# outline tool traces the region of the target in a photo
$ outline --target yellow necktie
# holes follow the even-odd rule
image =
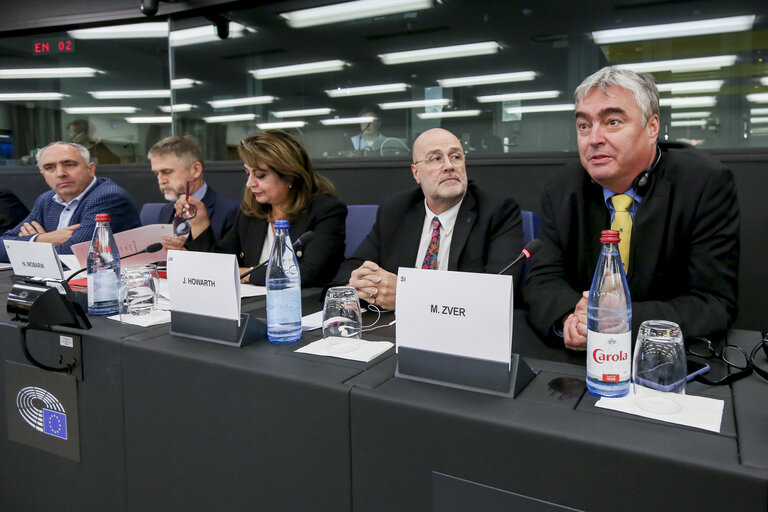
[[[632,229],[632,218],[628,209],[634,199],[626,194],[618,194],[611,197],[615,212],[613,221],[610,228],[620,232],[620,237],[619,250],[625,273],[628,273],[629,257],[630,245]]]

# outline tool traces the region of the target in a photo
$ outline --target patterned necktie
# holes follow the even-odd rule
[[[633,221],[628,209],[634,199],[626,194],[618,194],[611,197],[615,212],[613,221],[610,228],[620,232],[620,237],[619,250],[625,273],[628,273],[629,256],[632,228]]]
[[[437,256],[439,248],[440,236],[440,222],[438,217],[434,217],[431,222],[432,230],[432,234],[422,266],[422,269],[437,269]]]

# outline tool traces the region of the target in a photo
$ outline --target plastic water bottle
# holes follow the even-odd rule
[[[87,287],[88,315],[110,315],[119,313],[120,256],[110,226],[110,214],[96,214],[96,225],[87,257]]]
[[[267,333],[269,341],[273,343],[289,343],[300,339],[302,334],[301,325],[302,310],[301,303],[300,271],[288,231],[289,225],[289,220],[276,220],[274,225],[275,237],[270,253],[266,279],[267,295]]]
[[[587,371],[587,389],[595,396],[616,397],[625,396],[629,392],[631,373],[631,327],[632,323],[631,300],[618,246],[620,240],[618,231],[603,230],[600,237],[601,250],[588,298]]]

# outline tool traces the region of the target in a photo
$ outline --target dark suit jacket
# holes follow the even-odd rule
[[[2,188],[0,191],[0,233],[16,225],[28,215],[29,211],[26,206],[22,203],[16,195],[8,189]]]
[[[231,229],[234,224],[239,207],[239,202],[227,196],[219,194],[208,184],[206,192],[202,199],[208,213],[215,240],[219,240]],[[156,221],[153,223],[164,224],[171,223],[175,215],[175,202],[169,202],[161,208]]]
[[[522,219],[519,206],[514,200],[488,193],[470,183],[458,213],[452,239],[448,266],[448,270],[484,273],[495,273],[501,270],[522,251]],[[414,267],[422,231],[425,212],[423,192],[418,188],[412,191],[395,195],[386,199],[379,208],[374,226],[354,254],[343,263],[334,281],[338,283],[348,283],[352,271],[368,259],[386,270],[396,274],[399,267]],[[517,265],[514,270],[515,280],[519,279],[522,265]]]
[[[291,240],[295,241],[300,235],[308,231],[314,231],[315,237],[307,246],[299,266],[303,286],[307,287],[324,285],[332,278],[343,258],[345,246],[345,223],[347,212],[346,206],[336,199],[319,193],[311,198],[307,209],[295,220],[291,222],[289,230]],[[238,210],[235,225],[219,242],[215,244],[210,227],[193,240],[188,238],[185,246],[190,250],[228,253],[237,255],[240,266],[247,267],[258,265],[267,230],[268,223],[266,219],[247,216]],[[266,269],[251,274],[249,283],[259,285],[265,285]]]
[[[61,254],[71,254],[71,245],[91,240],[94,232],[96,213],[109,213],[111,217],[111,229],[115,233],[140,226],[138,213],[135,203],[128,193],[108,178],[96,177],[96,182],[84,197],[73,214],[69,225],[80,224],[69,240],[56,247],[57,252]],[[9,230],[2,236],[2,240],[30,240],[30,236],[19,237],[21,226],[24,222],[38,221],[48,233],[57,229],[60,215],[65,207],[53,200],[55,193],[51,190],[40,195],[36,201],[30,214],[14,228]],[[0,261],[9,261],[4,246],[0,242]]]
[[[629,260],[628,279],[633,309],[633,334],[645,319],[664,319],[679,323],[685,337],[722,335],[734,321],[737,313],[739,246],[739,212],[732,172],[706,153],[686,145],[661,143],[662,156],[650,179],[634,218]],[[590,289],[600,248],[599,231],[610,228],[610,213],[604,202],[602,187],[592,182],[579,162],[567,166],[564,172],[544,185],[542,197],[541,252],[533,258],[533,265],[523,291],[530,306],[530,320],[536,331],[562,346],[562,340],[553,336],[552,328],[556,321],[573,310],[583,291]]]

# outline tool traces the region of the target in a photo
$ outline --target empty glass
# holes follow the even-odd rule
[[[664,414],[672,414],[678,412],[682,406],[680,401],[676,397],[684,394],[687,377],[687,365],[682,333],[680,328],[676,323],[662,320],[648,320],[641,324],[635,346],[632,373],[633,388],[636,402],[639,407],[649,412]]]
[[[361,311],[356,290],[352,286],[331,287],[326,293],[323,314],[323,322],[322,327],[323,337],[328,339],[328,350],[332,352],[349,352],[354,350],[358,347],[361,334]]]
[[[121,314],[130,314],[134,316],[141,316],[150,314],[155,307],[157,295],[157,271],[155,265],[141,265],[139,266],[130,266],[124,267],[121,273],[120,299],[121,309]]]

